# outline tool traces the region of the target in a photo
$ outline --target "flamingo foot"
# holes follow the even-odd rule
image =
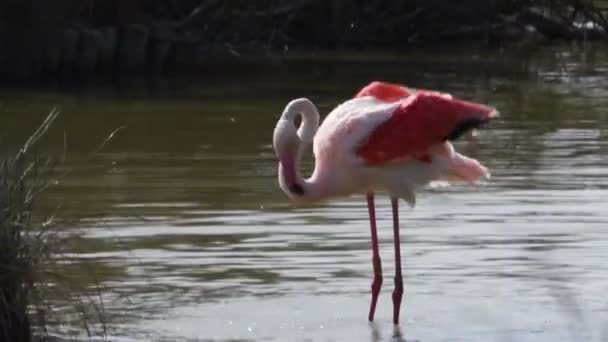
[[[373,261],[374,277],[371,287],[372,295],[369,314],[367,319],[371,322],[373,322],[375,313],[376,306],[379,294],[383,280],[381,267],[381,263],[380,258],[373,257]]]
[[[396,326],[399,322],[400,308],[402,300],[403,292],[403,281],[401,276],[396,276],[395,279],[395,288],[392,294],[393,308],[393,322]]]

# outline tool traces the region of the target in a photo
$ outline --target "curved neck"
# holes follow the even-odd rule
[[[293,201],[302,202],[314,201],[321,198],[324,187],[314,172],[312,178],[304,179],[299,170],[302,156],[308,145],[312,143],[318,128],[319,122],[319,113],[315,105],[308,99],[302,98],[291,101],[286,107],[281,118],[285,125],[284,130],[289,135],[298,135],[288,139],[293,142],[286,151],[286,157],[281,163],[279,167],[279,180],[281,187],[289,196]],[[296,134],[295,130],[295,120],[300,115],[302,122]]]

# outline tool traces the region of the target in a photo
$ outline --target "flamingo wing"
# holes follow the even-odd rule
[[[366,96],[372,96],[379,100],[383,102],[394,102],[403,98],[410,96],[414,92],[409,89],[403,86],[396,84],[378,81],[374,81],[363,88],[353,97],[358,98]]]
[[[495,109],[481,104],[454,98],[447,94],[424,90],[419,90],[409,96],[398,98],[401,102],[390,118],[380,124],[365,138],[358,145],[355,153],[369,165],[378,165],[398,160],[413,158],[428,162],[428,149],[434,145],[449,140],[453,140],[468,130],[476,127],[499,115]],[[386,91],[375,88],[371,90],[370,95],[383,97]],[[383,98],[392,98],[390,95]]]

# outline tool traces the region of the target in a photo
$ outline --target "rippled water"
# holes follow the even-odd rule
[[[88,267],[78,268],[86,280],[91,267],[104,288],[104,304],[111,318],[111,334],[117,341],[401,341],[604,341],[608,339],[608,305],[605,292],[608,284],[608,109],[608,49],[591,46],[559,46],[527,51],[471,51],[466,49],[399,55],[332,54],[240,66],[216,66],[203,73],[154,81],[121,81],[118,87],[91,85],[70,91],[3,91],[0,97],[3,151],[17,146],[54,104],[64,113],[47,139],[44,153],[68,150],[63,168],[73,170],[46,198],[40,209],[49,211],[61,203],[60,215],[75,219],[70,229],[84,231],[84,237],[70,252]],[[376,201],[385,279],[374,325],[366,321],[372,272],[367,210],[362,195],[303,208],[290,205],[278,188],[270,133],[287,100],[307,95],[326,113],[372,79],[388,80],[423,88],[436,88],[498,107],[503,117],[482,131],[477,144],[458,143],[458,149],[481,160],[492,172],[492,179],[479,185],[421,190],[416,208],[401,207],[402,244],[405,290],[402,324],[397,330],[390,324],[393,262],[390,205],[386,196]],[[126,126],[99,154],[89,155],[110,131]]]

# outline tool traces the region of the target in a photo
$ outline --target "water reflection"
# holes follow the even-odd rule
[[[370,341],[375,342],[385,341],[389,340],[393,342],[417,342],[417,340],[406,340],[403,336],[402,330],[400,326],[393,326],[392,331],[392,335],[391,333],[390,339],[384,338],[382,337],[381,328],[378,323],[373,322],[369,324],[371,333],[371,337]]]
[[[608,309],[602,300],[608,275],[605,263],[608,184],[606,91],[607,49],[546,47],[523,59],[508,52],[457,51],[398,55],[359,56],[346,54],[260,65],[255,68],[221,69],[204,76],[168,78],[157,90],[130,90],[131,86],[90,88],[83,97],[57,92],[4,93],[0,98],[4,124],[0,129],[4,152],[18,145],[53,105],[60,105],[64,114],[46,141],[41,153],[63,151],[65,131],[69,151],[63,168],[73,170],[60,186],[48,194],[40,210],[53,210],[62,203],[60,215],[77,219],[71,229],[81,230],[85,236],[70,249],[71,255],[94,267],[108,290],[104,303],[118,319],[115,338],[129,340],[368,340],[376,341],[447,340],[603,340]],[[416,209],[405,209],[401,219],[405,285],[403,333],[394,329],[390,323],[390,280],[383,286],[376,324],[366,325],[371,269],[366,207],[363,196],[303,207],[289,205],[275,183],[276,161],[270,145],[271,131],[287,99],[307,95],[326,112],[370,79],[386,79],[427,88],[438,88],[497,106],[503,117],[483,131],[477,144],[458,143],[457,148],[482,160],[492,170],[492,179],[476,187],[462,186],[423,190]],[[385,275],[392,274],[391,219],[388,199],[380,198],[377,211]],[[109,132],[124,124],[125,129],[92,159],[88,155]],[[83,273],[83,288],[89,285]]]

